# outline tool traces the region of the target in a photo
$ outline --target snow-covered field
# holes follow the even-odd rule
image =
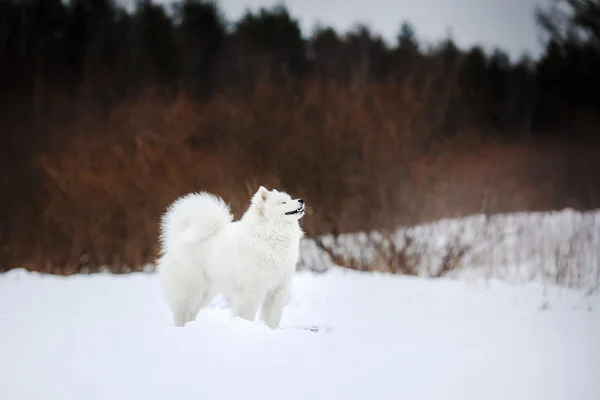
[[[0,398],[7,400],[52,399],[343,399],[541,399],[590,400],[600,398],[600,296],[538,283],[518,286],[494,281],[439,280],[359,272],[334,268],[322,274],[300,270],[284,315],[283,329],[274,332],[262,324],[233,319],[222,298],[217,300],[186,328],[173,327],[154,274],[51,276],[14,270],[0,276]],[[330,328],[315,333],[297,328],[312,325]]]
[[[320,247],[311,239],[304,242],[302,260],[283,319],[283,329],[274,332],[262,324],[233,319],[224,299],[218,298],[185,328],[174,328],[155,275],[151,272],[120,275],[101,274],[60,277],[15,270],[0,275],[0,400],[61,399],[129,399],[423,399],[600,400],[600,295],[599,291],[600,213],[561,213],[500,216],[489,219],[478,216],[462,220],[446,220],[393,233],[386,237],[412,261],[417,277],[354,271],[333,266],[332,257],[358,268],[383,266],[390,259],[381,235],[347,235],[337,239],[323,237]],[[440,279],[430,279],[448,259],[448,252],[457,255],[453,270]],[[322,328],[317,333],[301,328],[315,325]]]

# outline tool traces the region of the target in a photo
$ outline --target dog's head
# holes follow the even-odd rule
[[[279,220],[298,221],[305,215],[305,203],[303,199],[294,199],[288,194],[284,192],[280,192],[274,189],[271,192],[261,185],[252,198],[252,206],[260,217],[271,220]]]

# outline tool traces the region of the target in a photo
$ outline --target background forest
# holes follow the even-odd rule
[[[539,61],[526,56],[512,62],[502,48],[486,54],[481,48],[459,49],[450,38],[428,48],[419,43],[418,28],[400,20],[397,41],[391,45],[362,25],[343,33],[321,25],[308,38],[302,35],[297,20],[282,6],[248,13],[237,21],[225,21],[216,2],[187,0],[168,7],[141,0],[130,13],[109,0],[0,1],[0,271],[18,267],[54,273],[72,273],[108,265],[114,273],[139,269],[156,256],[158,219],[162,211],[176,197],[190,191],[207,190],[225,197],[238,217],[260,183],[305,198],[311,210],[303,222],[308,236],[412,225],[445,217],[572,208],[584,210],[600,207],[600,2],[596,0],[568,0],[530,16],[547,41]]]

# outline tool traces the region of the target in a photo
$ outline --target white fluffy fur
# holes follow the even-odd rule
[[[261,318],[271,329],[276,329],[279,325],[299,255],[299,246],[303,233],[298,223],[304,214],[303,199],[294,200],[287,194],[276,190],[270,191],[261,186],[252,198],[250,206],[242,218],[234,222],[229,208],[221,198],[205,192],[189,194],[178,199],[168,208],[161,221],[161,256],[158,261],[158,268],[161,284],[173,315],[175,326],[182,326],[195,319],[200,309],[208,305],[218,292],[226,296],[232,301],[234,316],[253,321],[261,304]]]

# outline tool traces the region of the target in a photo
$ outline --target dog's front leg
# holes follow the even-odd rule
[[[268,292],[263,302],[261,310],[261,320],[265,322],[270,328],[274,329],[278,328],[280,322],[282,317],[284,307],[286,303],[291,283],[291,279],[288,278],[279,286],[273,290]]]
[[[260,296],[256,294],[251,294],[247,293],[243,295],[239,295],[235,302],[234,313],[235,317],[239,317],[246,320],[250,321],[254,321],[260,302]]]

